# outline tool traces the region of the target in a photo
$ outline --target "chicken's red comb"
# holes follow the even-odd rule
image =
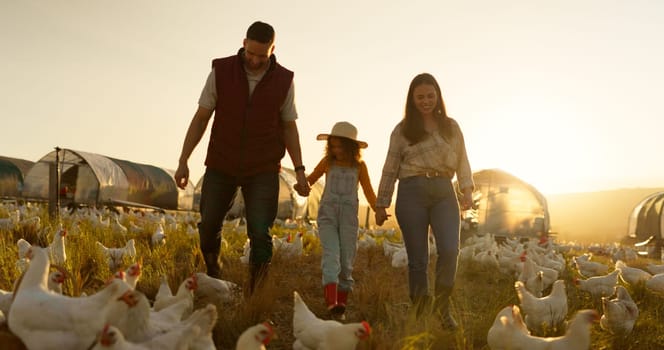
[[[190,290],[192,290],[194,291],[198,289],[198,278],[195,273],[192,273],[191,277],[190,277],[192,281],[192,285]]]
[[[362,321],[361,323],[365,330],[367,335],[371,334],[371,328],[368,322],[366,321]]]
[[[262,324],[268,329],[268,335],[263,339],[262,344],[267,345],[270,343],[274,334],[274,331],[271,322],[267,321]]]
[[[107,347],[111,345],[111,340],[108,335],[110,326],[110,324],[106,323],[99,337],[99,343],[104,346]]]

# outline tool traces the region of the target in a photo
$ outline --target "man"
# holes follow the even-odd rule
[[[237,189],[241,189],[245,204],[247,230],[251,245],[249,295],[258,287],[267,275],[272,255],[272,240],[269,230],[276,216],[278,203],[280,162],[287,150],[293,163],[297,179],[296,189],[300,195],[307,196],[310,189],[305,176],[296,122],[297,114],[294,102],[293,73],[277,63],[274,54],[274,29],[267,23],[255,22],[248,29],[242,47],[236,55],[213,60],[212,67],[199,101],[199,106],[191,122],[185,138],[174,179],[180,188],[184,188],[189,180],[188,159],[201,138],[213,113],[214,117],[205,163],[206,167],[200,203],[201,221],[198,225],[200,237],[200,248],[204,258],[208,273],[211,277],[220,278],[221,270],[218,260],[220,250],[221,230],[223,219],[230,208]]]

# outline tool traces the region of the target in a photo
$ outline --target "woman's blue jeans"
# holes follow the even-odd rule
[[[430,226],[435,238],[438,254],[436,266],[435,295],[453,287],[456,273],[459,248],[459,232],[460,222],[458,201],[450,179],[443,177],[434,177],[416,176],[399,180],[395,211],[396,217],[401,230],[408,257],[409,281],[409,290],[411,298],[421,297],[429,294],[427,274],[429,260],[428,237]]]
[[[221,240],[221,229],[225,216],[232,206],[236,192],[240,187],[244,198],[247,226],[247,231],[251,247],[250,264],[260,264],[270,262],[272,257],[272,238],[269,231],[277,215],[279,187],[279,173],[265,173],[244,177],[230,176],[207,167],[202,188],[200,205],[201,221],[198,225],[200,237],[200,247],[203,254],[212,254],[219,255]]]

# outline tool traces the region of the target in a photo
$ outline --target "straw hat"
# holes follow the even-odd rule
[[[333,126],[332,131],[328,134],[320,134],[317,136],[317,140],[327,140],[331,136],[347,138],[357,142],[360,148],[367,148],[368,146],[367,142],[357,140],[357,130],[355,126],[348,122],[342,121],[343,122],[338,122]]]

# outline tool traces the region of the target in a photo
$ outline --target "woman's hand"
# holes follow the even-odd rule
[[[387,215],[386,208],[381,207],[377,207],[375,213],[375,221],[378,226],[382,226],[383,224],[391,215]]]
[[[469,188],[463,190],[463,194],[460,202],[462,211],[463,210],[467,210],[471,209],[473,205],[473,201],[472,190]]]

